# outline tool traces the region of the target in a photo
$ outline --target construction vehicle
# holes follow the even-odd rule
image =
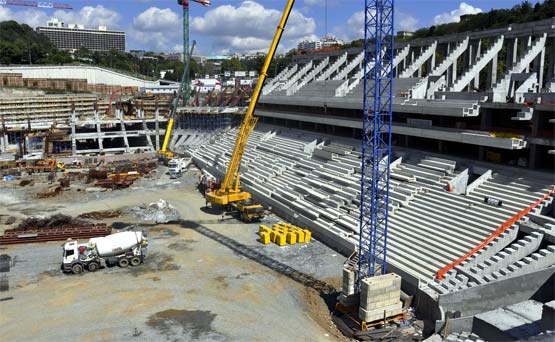
[[[131,231],[117,233],[103,237],[91,238],[87,243],[80,243],[77,241],[68,241],[62,245],[63,253],[61,268],[63,272],[70,272],[74,274],[78,274],[86,270],[94,272],[101,267],[116,265],[123,268],[130,266],[137,266],[144,262],[148,243],[146,236],[143,232]]]
[[[231,212],[236,215],[241,221],[248,223],[262,219],[266,214],[266,212],[263,206],[257,203],[251,198],[245,200],[233,203],[232,202],[231,207],[236,210]]]
[[[192,159],[190,158],[172,158],[168,163],[169,170],[168,171],[171,180],[180,177],[190,164]]]
[[[270,47],[250,102],[239,131],[233,152],[223,181],[220,188],[206,193],[206,201],[214,206],[223,206],[229,209],[236,209],[240,211],[240,218],[247,218],[255,211],[265,211],[262,206],[251,201],[251,194],[246,191],[242,191],[240,184],[240,175],[239,170],[242,157],[245,151],[248,139],[256,124],[257,118],[253,116],[266,77],[269,66],[274,56],[293,5],[295,0],[288,0],[286,6]]]
[[[166,162],[170,160],[174,156],[173,152],[168,149],[172,133],[173,126],[178,105],[181,97],[184,96],[188,98],[189,94],[184,95],[183,90],[184,82],[189,79],[188,75],[189,71],[189,62],[193,53],[196,42],[197,41],[193,41],[189,55],[185,62],[184,71],[181,84],[179,88],[178,92],[174,99],[170,113],[168,119],[167,127],[165,133],[163,144],[161,150],[158,151],[159,159],[162,162]]]
[[[44,172],[56,172],[57,170],[64,171],[66,166],[62,163],[58,162],[54,159],[40,159],[33,162],[29,165],[27,162],[25,165],[25,170],[30,174],[37,172],[37,173]]]

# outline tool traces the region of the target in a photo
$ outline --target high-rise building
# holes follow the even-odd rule
[[[98,29],[88,29],[79,24],[71,24],[67,25],[55,18],[53,18],[47,22],[47,26],[39,27],[36,29],[38,33],[44,34],[58,49],[65,50],[76,50],[81,48],[85,48],[92,51],[109,51],[113,49],[120,51],[125,51],[125,32],[107,30],[107,26],[99,26]]]

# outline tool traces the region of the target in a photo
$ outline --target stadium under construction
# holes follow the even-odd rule
[[[438,331],[454,338],[454,333],[472,332],[489,341],[515,337],[527,325],[553,325],[555,256],[555,214],[553,201],[555,186],[555,18],[501,28],[395,42],[393,57],[391,156],[382,162],[389,165],[387,270],[401,276],[401,289],[416,317],[425,322],[425,336]],[[364,151],[361,142],[365,71],[373,70],[375,61],[366,57],[362,48],[348,49],[293,56],[293,62],[265,83],[254,114],[258,119],[240,162],[241,183],[254,199],[282,220],[311,231],[314,238],[352,262],[352,253],[359,248],[361,217],[361,180]],[[68,168],[99,169],[99,165],[128,159],[136,164],[158,159],[172,108],[173,95],[154,94],[148,89],[169,86],[162,81],[149,81],[94,66],[0,66],[0,146],[4,172],[10,169],[12,161],[26,159],[56,160]],[[203,177],[211,176],[216,184],[224,178],[233,158],[235,144],[253,89],[249,86],[238,85],[217,91],[194,92],[187,104],[177,107],[169,149],[178,155],[191,160]],[[343,272],[341,286],[344,307],[348,296],[349,276]],[[64,95],[44,95],[44,89],[64,90]],[[509,328],[500,323],[508,316],[517,323]]]

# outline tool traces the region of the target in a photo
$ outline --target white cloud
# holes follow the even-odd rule
[[[0,7],[0,21],[5,21],[12,20],[16,21],[20,23],[24,23],[34,28],[38,26],[45,26],[48,19],[48,17],[43,11],[35,9],[29,9],[14,11],[8,8],[4,7]]]
[[[176,27],[182,26],[178,15],[169,8],[163,9],[155,7],[151,7],[146,10],[133,19],[134,26],[140,29],[147,31],[176,30]]]
[[[402,31],[415,31],[417,28],[418,23],[418,19],[408,14],[402,12],[396,11],[395,14],[396,15],[395,20],[395,30],[397,31],[401,30]]]
[[[334,28],[333,33],[340,38],[348,42],[354,40],[364,38],[365,18],[364,10],[353,13],[347,20],[346,25],[337,26]],[[409,31],[413,31],[417,29],[418,19],[406,13],[395,11],[395,31],[402,30]]]
[[[365,17],[364,10],[353,13],[347,20],[346,24],[338,26],[333,29],[333,33],[338,37],[346,41],[352,41],[352,40],[364,38],[364,33]]]
[[[442,13],[438,15],[434,16],[433,24],[436,25],[454,22],[460,22],[460,15],[470,14],[474,14],[481,13],[482,9],[472,6],[464,2],[461,2],[458,8],[449,12]]]
[[[239,6],[229,5],[221,5],[210,10],[200,17],[196,17],[191,20],[191,32],[205,36],[211,36],[213,52],[249,52],[264,51],[268,49],[282,14],[279,10],[267,8],[254,1],[244,1]],[[300,40],[315,38],[316,24],[314,18],[306,17],[298,11],[293,10],[288,20],[279,48],[282,51],[295,47]]]
[[[183,50],[182,40],[182,24],[180,15],[168,8],[162,9],[155,7],[150,7],[137,16],[133,18],[133,23],[131,27],[126,30],[131,44],[130,45],[135,46],[141,49],[163,52],[169,52],[173,51],[180,52]]]
[[[121,19],[121,15],[117,12],[101,5],[94,6],[86,6],[77,11],[70,11],[56,10],[52,16],[57,18],[67,24],[82,24],[87,28],[95,28],[99,26],[106,26],[110,29],[119,27],[119,22]]]

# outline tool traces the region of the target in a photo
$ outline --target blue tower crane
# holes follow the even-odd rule
[[[358,273],[356,287],[359,291],[362,279],[386,272],[388,213],[391,143],[392,95],[394,48],[394,0],[365,0],[365,29],[364,50],[365,54],[364,67],[363,116],[362,147],[362,169],[360,211],[360,231],[358,261]]]

